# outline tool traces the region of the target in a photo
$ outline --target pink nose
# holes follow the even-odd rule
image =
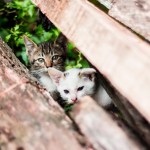
[[[77,100],[77,98],[71,100],[75,103]]]

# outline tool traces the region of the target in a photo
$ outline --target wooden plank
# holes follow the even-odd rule
[[[99,74],[99,78],[100,84],[101,85],[105,88],[109,95],[113,100],[119,109],[121,113],[121,115],[124,120],[132,130],[133,131],[139,136],[141,141],[143,141],[143,143],[149,147],[150,147],[149,137],[150,135],[150,125],[138,111],[130,104],[128,100],[117,91],[111,84],[108,80],[106,80],[102,74]]]
[[[89,140],[93,145],[96,150],[102,149],[107,150],[140,150],[145,149],[137,142],[135,137],[130,135],[130,137],[125,130],[126,129],[122,129],[117,123],[113,121],[111,117],[100,107],[89,97],[84,97],[82,100],[73,107],[73,111],[71,112],[71,116],[75,121],[78,125],[82,133],[87,136]]]
[[[36,83],[29,79],[29,75],[24,67],[17,59],[14,55],[9,47],[0,39],[0,83],[1,81],[0,88],[0,149],[5,150],[49,150],[66,150],[71,149],[78,150],[83,150],[74,135],[73,126],[71,120],[65,115],[63,111],[55,101],[50,97],[48,93],[35,84]]]
[[[150,42],[150,1],[146,0],[125,0],[127,1],[121,0],[117,0],[112,6],[110,10],[109,11],[109,15],[116,19],[122,23],[129,27],[136,32],[141,35]]]
[[[129,100],[146,119],[150,122],[150,91],[150,52],[150,46],[116,22],[109,17],[101,11],[96,8],[86,0],[68,0],[70,1],[64,0],[32,0],[39,8],[40,6],[41,11],[46,14],[49,19],[76,45],[92,64],[96,66],[99,71],[114,85],[119,92]]]

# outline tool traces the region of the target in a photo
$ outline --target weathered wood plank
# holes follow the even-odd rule
[[[125,0],[127,1],[121,0],[117,0],[112,6],[110,10],[109,11],[109,15],[115,18],[116,19],[141,35],[150,42],[150,1],[146,0]]]
[[[71,112],[71,116],[75,121],[78,125],[82,133],[88,137],[90,141],[93,145],[96,150],[102,149],[107,150],[140,150],[145,149],[136,141],[134,136],[129,136],[126,131],[125,133],[123,130],[117,123],[113,121],[111,117],[106,114],[106,112],[95,103],[92,99],[88,97],[84,97],[82,100],[73,107],[73,111]]]
[[[113,100],[120,110],[121,114],[121,116],[123,116],[124,121],[132,128],[132,132],[133,131],[140,137],[141,141],[145,142],[145,146],[146,144],[150,147],[149,137],[150,135],[150,125],[144,118],[129,102],[129,101],[116,90],[115,87],[112,86],[109,81],[104,78],[102,74],[99,74],[99,79],[100,83],[106,90],[109,94],[109,95]]]
[[[10,48],[5,45],[0,38],[0,83],[1,81],[0,88],[0,149],[3,150],[36,150],[34,149],[41,150],[66,150],[71,149],[78,150],[84,150],[80,145],[75,137],[71,120],[65,115],[63,111],[53,99],[49,95],[46,91],[43,90],[32,81],[30,80],[29,75],[27,71],[16,58],[13,54]]]
[[[32,0],[48,17],[69,39],[75,43],[75,44],[88,59],[92,64],[96,66],[99,71],[114,85],[119,92],[129,100],[146,119],[150,122],[150,91],[150,69],[149,71],[150,63],[150,48],[148,44],[144,42],[135,35],[130,32],[119,24],[113,20],[101,11],[97,9],[91,4],[85,0],[75,0],[77,1],[69,0],[70,1],[64,0],[55,0],[51,1],[47,0]]]

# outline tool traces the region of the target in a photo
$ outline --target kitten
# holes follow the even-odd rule
[[[52,67],[62,71],[64,71],[64,66],[66,55],[66,46],[67,40],[61,33],[60,35],[56,41],[52,42],[52,41],[45,42],[38,45],[34,43],[31,39],[26,36],[24,36],[24,41],[26,49],[26,52],[28,56],[30,65],[30,71],[33,76],[37,78],[37,79],[47,90],[47,91],[51,93],[54,99],[54,97],[56,89],[56,85],[54,84],[53,83],[48,74],[48,72],[40,72],[38,71],[39,69]]]
[[[59,93],[60,93],[60,96],[69,103],[74,103],[78,101],[84,96],[91,96],[101,105],[105,107],[111,104],[111,99],[106,92],[100,85],[97,89],[97,87],[96,82],[97,84],[96,75],[96,70],[92,68],[75,69],[71,69],[67,71],[63,72],[60,71],[49,67],[48,72],[51,78],[55,84]]]

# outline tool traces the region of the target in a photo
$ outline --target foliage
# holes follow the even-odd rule
[[[68,48],[67,57],[68,59],[66,61],[66,70],[73,68],[85,68],[89,67],[89,63],[84,59],[81,53],[81,52],[78,51],[72,43],[68,43]]]
[[[64,107],[64,111],[67,113],[71,111],[74,105],[75,104],[66,104]]]
[[[21,61],[23,63],[28,66],[28,60],[25,52],[25,48],[22,37],[24,34],[31,38],[37,44],[48,40],[51,39],[56,39],[60,32],[59,30],[54,27],[47,32],[44,30],[41,24],[38,24],[38,17],[37,8],[32,4],[30,0],[14,0],[6,4],[4,1],[0,4],[0,15],[1,19],[0,24],[0,35],[3,39],[14,51],[16,55]],[[68,43],[68,52],[66,64],[66,69],[69,69],[75,67],[79,68],[82,67],[88,67],[89,65],[86,60],[82,57],[81,53],[77,51],[75,47],[72,43]]]

